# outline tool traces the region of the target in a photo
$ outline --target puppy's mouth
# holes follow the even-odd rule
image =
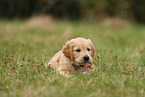
[[[79,65],[80,67],[84,67],[84,65]]]
[[[90,62],[88,61],[84,61],[80,62],[77,63],[81,64],[85,64]]]
[[[86,63],[87,65],[89,62],[90,61],[85,61],[83,62],[78,62],[78,63],[80,67],[84,67]]]
[[[90,60],[87,61],[83,60],[75,60],[75,61],[78,65],[80,67],[84,67],[85,65],[90,63],[92,61]]]

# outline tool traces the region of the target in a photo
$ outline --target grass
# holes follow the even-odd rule
[[[107,21],[101,22],[77,21],[55,20],[49,17],[35,17],[26,21],[20,20],[10,20],[12,21],[2,20],[0,22],[0,93],[1,97],[111,97],[145,97],[145,33],[145,26],[134,23],[127,22],[119,22],[111,23]],[[57,74],[51,70],[45,70],[44,66],[56,52],[60,50],[67,40],[76,37],[82,37],[91,39],[96,49],[96,56],[94,57],[93,64],[96,65],[97,69],[96,71],[88,75],[81,75],[73,73],[74,76],[70,78],[66,78],[62,76]]]

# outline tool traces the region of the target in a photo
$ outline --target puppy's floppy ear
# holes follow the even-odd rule
[[[95,49],[93,44],[91,40],[89,39],[87,40],[89,41],[91,48],[91,52],[92,52],[91,56],[94,57],[95,53]]]
[[[62,49],[63,54],[68,58],[72,60],[73,60],[73,53],[72,48],[72,44],[69,40]]]

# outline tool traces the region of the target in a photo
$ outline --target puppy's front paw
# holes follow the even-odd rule
[[[71,77],[70,72],[68,71],[60,71],[60,74],[66,77]]]

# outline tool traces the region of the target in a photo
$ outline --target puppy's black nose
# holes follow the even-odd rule
[[[89,59],[89,57],[87,56],[85,56],[83,57],[84,61],[88,61]]]

